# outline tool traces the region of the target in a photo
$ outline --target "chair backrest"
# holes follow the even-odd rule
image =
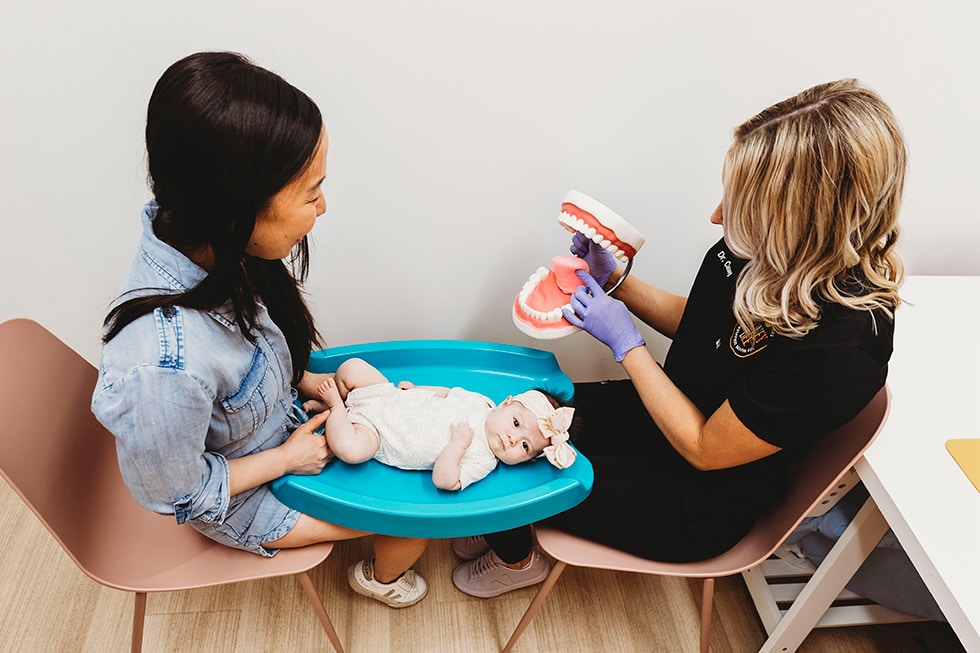
[[[325,559],[332,547],[331,543],[289,552],[271,559],[227,548],[206,538],[187,526],[177,526],[173,516],[157,515],[139,506],[127,491],[118,467],[114,437],[95,419],[90,407],[98,370],[45,329],[30,320],[16,319],[0,323],[0,473],[20,496],[79,567],[93,579],[108,586],[133,591],[178,590],[252,578],[269,577],[306,570]]]
[[[70,554],[84,546],[85,529],[79,527],[104,509],[99,504],[105,494],[105,486],[114,484],[114,440],[97,423],[90,410],[90,402],[96,379],[96,370],[46,331],[25,320],[11,320],[0,325],[0,472]],[[91,487],[95,483],[103,484],[102,488]]]
[[[671,563],[648,560],[545,527],[536,529],[538,542],[550,555],[571,565],[652,574],[707,578],[728,576],[756,566],[770,556],[824,497],[838,486],[839,481],[861,457],[881,430],[888,413],[890,398],[885,386],[854,419],[816,442],[805,453],[783,501],[761,517],[750,532],[731,549],[711,559],[689,563]]]
[[[889,412],[890,396],[886,385],[872,399],[855,418],[812,444],[803,456],[784,499],[760,518],[750,533],[731,550],[707,562],[706,567],[714,566],[723,567],[728,574],[737,573],[756,565],[770,556],[792,532],[837,485],[870,446],[882,428]],[[706,569],[703,575],[708,577],[712,573]]]

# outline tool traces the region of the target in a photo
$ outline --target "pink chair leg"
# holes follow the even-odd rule
[[[146,603],[147,596],[145,592],[135,592],[131,649],[132,653],[141,653],[143,636],[143,631]]]
[[[328,638],[337,652],[338,653],[344,653],[343,647],[338,635],[309,575],[306,571],[295,575],[306,593],[311,604],[326,632]]]
[[[527,627],[546,598],[557,580],[566,567],[566,563],[560,561],[556,561],[551,571],[532,601],[504,648],[502,649],[502,653],[508,653],[516,643],[518,639]]]
[[[702,597],[701,624],[700,647],[700,653],[708,653],[710,645],[710,635],[713,605],[713,599],[715,578],[705,578],[703,582]]]

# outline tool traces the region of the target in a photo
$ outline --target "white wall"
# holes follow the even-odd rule
[[[309,93],[324,112],[331,140],[326,191],[329,209],[313,232],[314,256],[309,292],[320,328],[332,345],[379,340],[422,338],[483,339],[552,349],[575,380],[622,374],[603,347],[582,333],[553,343],[529,339],[512,326],[509,307],[517,291],[534,268],[567,251],[568,235],[555,222],[560,200],[571,187],[595,196],[635,224],[649,239],[634,268],[641,277],[677,292],[686,292],[703,252],[721,233],[706,220],[720,197],[720,164],[733,127],[760,109],[815,83],[854,75],[878,90],[892,106],[906,132],[911,159],[900,248],[911,274],[980,274],[980,231],[974,214],[980,204],[980,56],[966,2],[897,0],[683,2],[605,0],[468,2],[459,0],[274,2],[217,0],[144,3],[116,0],[93,3],[1,0],[0,22],[0,319],[21,315],[37,319],[92,361],[98,360],[100,322],[137,244],[139,208],[148,196],[141,136],[146,102],[156,78],[172,61],[199,49],[240,50]]]

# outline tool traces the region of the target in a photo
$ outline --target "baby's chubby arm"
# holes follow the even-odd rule
[[[461,489],[460,475],[461,469],[461,461],[474,435],[472,428],[467,423],[454,423],[451,427],[451,434],[449,442],[437,458],[434,464],[432,476],[434,485],[442,490],[456,491]]]
[[[450,389],[448,387],[434,386],[417,386],[408,381],[402,381],[398,383],[397,387],[402,390],[415,389],[427,390],[432,392],[443,399],[447,397]]]

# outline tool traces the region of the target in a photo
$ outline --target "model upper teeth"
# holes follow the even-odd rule
[[[539,311],[529,306],[527,302],[530,295],[540,282],[547,277],[549,273],[549,269],[542,266],[534,273],[531,276],[522,288],[518,296],[518,303],[522,311],[526,314],[537,320],[544,322],[548,322],[557,321],[563,319],[562,309],[566,307],[571,308],[571,304],[567,303],[548,312]]]
[[[561,211],[559,220],[562,224],[575,231],[581,233],[607,251],[620,261],[626,263],[628,258],[623,250],[604,237],[584,221],[565,211]]]

